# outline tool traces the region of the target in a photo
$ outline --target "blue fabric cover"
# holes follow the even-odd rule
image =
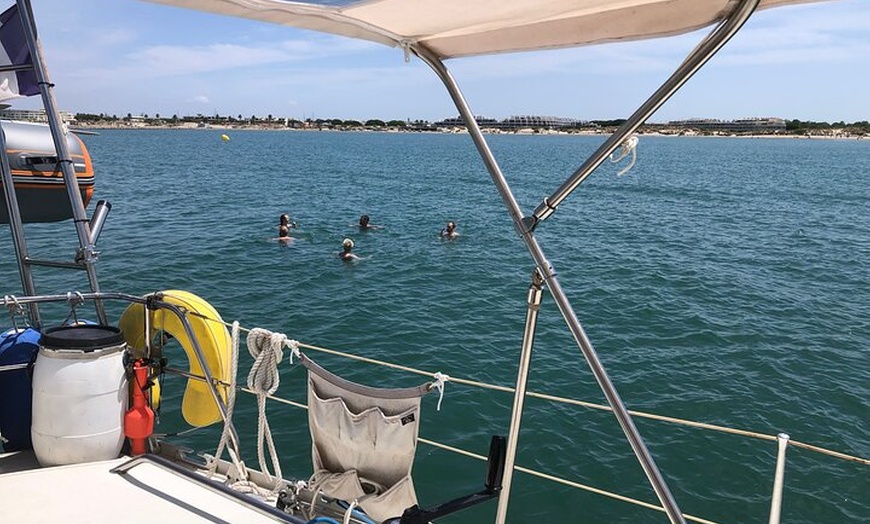
[[[0,366],[19,364],[29,364],[29,367],[0,372],[0,433],[7,442],[1,442],[5,452],[14,451],[32,448],[30,431],[32,416],[31,410],[32,394],[31,380],[32,376],[32,365],[35,360],[39,346],[40,333],[32,328],[21,330],[10,329],[0,334]]]

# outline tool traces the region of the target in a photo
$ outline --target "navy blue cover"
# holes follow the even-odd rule
[[[32,396],[32,364],[35,360],[39,346],[40,333],[31,328],[22,331],[8,330],[0,335],[0,366],[19,364],[31,364],[25,368],[0,372],[0,433],[7,441],[1,443],[6,452],[32,448],[30,431],[32,416],[31,410]]]

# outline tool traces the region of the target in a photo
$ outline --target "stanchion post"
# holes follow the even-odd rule
[[[788,434],[781,433],[777,435],[778,448],[777,459],[771,505],[769,524],[779,524],[780,522],[785,466],[787,446],[790,438]]]

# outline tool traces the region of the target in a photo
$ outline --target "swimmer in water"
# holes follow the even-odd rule
[[[289,226],[283,224],[279,226],[279,234],[276,239],[279,243],[288,244],[293,242],[294,238],[289,235]]]
[[[383,226],[375,225],[370,223],[370,217],[365,214],[360,217],[358,225],[360,231],[372,230],[381,229]]]
[[[456,224],[452,221],[447,223],[446,228],[440,231],[440,238],[453,239],[459,236],[459,234],[456,230]]]
[[[297,223],[290,220],[290,215],[285,213],[279,216],[279,231],[282,226],[286,226],[288,228],[297,228]]]
[[[356,260],[360,258],[356,254],[352,253],[352,249],[354,245],[353,241],[349,238],[345,238],[342,243],[342,251],[338,255],[341,260],[346,261],[351,261]]]

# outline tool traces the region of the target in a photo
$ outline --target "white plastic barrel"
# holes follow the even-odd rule
[[[118,456],[124,441],[123,420],[128,401],[127,383],[124,366],[125,344],[120,330],[111,326],[77,325],[48,329],[41,335],[39,352],[34,367],[33,384],[31,437],[36,458],[42,466],[80,463],[112,459]]]

